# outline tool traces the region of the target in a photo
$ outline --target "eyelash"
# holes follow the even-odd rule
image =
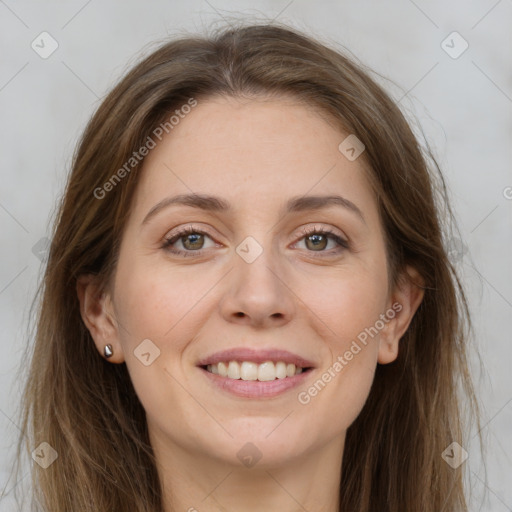
[[[202,255],[204,251],[209,249],[189,250],[185,251],[171,248],[171,246],[181,238],[190,234],[198,234],[210,236],[207,232],[197,229],[192,226],[184,228],[169,238],[167,238],[163,241],[162,248],[174,254],[188,257]],[[340,246],[334,251],[337,253],[350,248],[348,241],[340,237],[331,230],[324,228],[314,228],[310,229],[302,229],[303,236],[299,240],[315,234],[324,235],[333,240]],[[321,253],[330,253],[330,251],[318,251]],[[317,251],[309,251],[308,252],[314,253]],[[314,257],[324,257],[319,255]]]

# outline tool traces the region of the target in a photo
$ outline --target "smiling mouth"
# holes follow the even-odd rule
[[[274,361],[267,361],[260,364],[249,361],[236,361],[233,360],[224,362],[199,366],[204,370],[208,372],[228,379],[250,381],[260,381],[262,382],[287,379],[299,374],[310,371],[312,367],[299,367],[292,363],[286,363],[282,361],[272,362]]]

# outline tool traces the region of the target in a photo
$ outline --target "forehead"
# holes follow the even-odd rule
[[[343,131],[325,114],[292,98],[252,99],[238,99],[227,97],[215,97],[201,100],[162,138],[144,159],[142,176],[138,187],[137,204],[146,206],[174,193],[205,193],[226,198],[234,207],[251,205],[253,211],[282,206],[289,197],[338,193],[355,202],[360,201],[371,216],[376,213],[375,202],[365,175],[363,158],[350,161],[338,150],[339,144],[350,134]]]

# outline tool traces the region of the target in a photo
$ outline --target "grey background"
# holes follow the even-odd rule
[[[12,444],[18,433],[16,410],[21,381],[15,379],[27,337],[28,310],[41,272],[41,252],[32,249],[47,235],[57,199],[61,193],[77,139],[102,97],[155,40],[186,31],[201,31],[213,21],[249,16],[253,19],[274,18],[348,49],[364,63],[389,80],[377,77],[412,120],[419,120],[447,178],[463,241],[455,241],[453,254],[469,294],[476,335],[475,343],[482,357],[483,372],[473,356],[475,378],[483,409],[482,432],[487,444],[487,476],[478,453],[475,435],[467,446],[469,474],[476,495],[471,509],[497,512],[512,511],[512,382],[511,361],[512,273],[511,269],[512,217],[511,127],[512,97],[512,0],[445,1],[395,0],[391,2],[363,1],[356,2],[332,1],[309,2],[305,0],[252,1],[205,0],[136,2],[91,1],[47,2],[0,0],[0,138],[2,142],[0,204],[0,320],[2,328],[0,371],[0,488],[5,487],[12,465]],[[30,46],[43,30],[49,32],[60,46],[51,56],[44,60]],[[456,59],[446,53],[441,43],[455,30],[468,42],[469,48]],[[9,481],[0,509],[12,511],[12,488],[21,482]],[[447,40],[455,52],[461,44]]]

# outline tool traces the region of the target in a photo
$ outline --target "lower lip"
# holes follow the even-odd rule
[[[233,379],[214,374],[200,367],[200,369],[212,383],[221,389],[239,397],[248,398],[267,398],[279,395],[302,384],[308,377],[313,370],[304,371],[291,377],[287,377],[283,379],[276,379],[272,381],[261,381],[255,380],[249,381],[245,381],[241,379]]]

